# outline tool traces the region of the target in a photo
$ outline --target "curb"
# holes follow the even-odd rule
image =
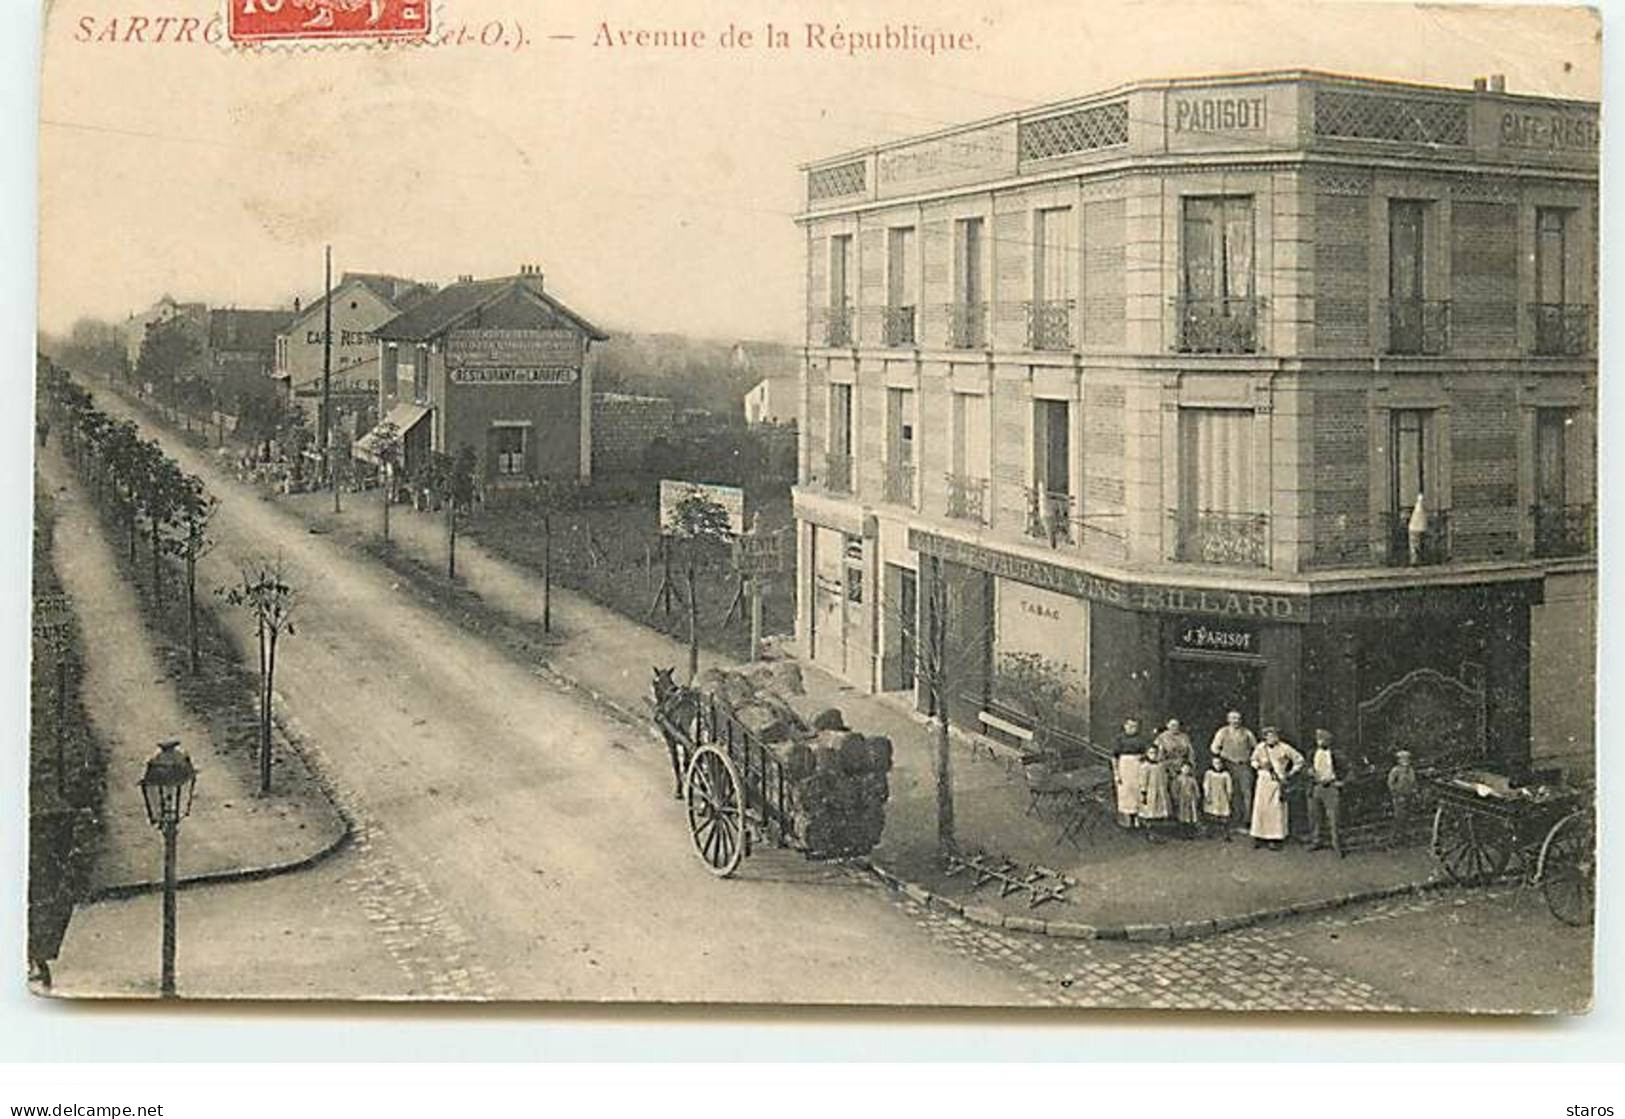
[[[1182,921],[1099,925],[1082,922],[1044,919],[1004,913],[992,905],[960,902],[902,877],[869,858],[856,858],[849,863],[875,877],[887,887],[927,907],[943,910],[976,924],[1016,932],[1060,938],[1145,943],[1165,943],[1193,941],[1296,916],[1308,915],[1409,894],[1422,894],[1455,884],[1445,877],[1359,891],[1238,915]]]
[[[273,722],[285,746],[297,753],[321,792],[342,824],[339,834],[328,844],[302,857],[285,862],[237,868],[181,877],[176,882],[177,891],[197,887],[259,881],[313,868],[348,847],[354,837],[355,824],[351,815],[334,795],[328,777],[300,745],[302,736],[293,733],[275,707],[283,703],[281,695],[274,695]],[[79,903],[85,905],[128,898],[161,891],[164,887],[161,879],[108,886],[94,892]]]

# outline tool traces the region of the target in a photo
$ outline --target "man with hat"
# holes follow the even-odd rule
[[[1309,766],[1311,781],[1308,796],[1308,812],[1311,834],[1311,850],[1323,850],[1329,845],[1323,840],[1323,827],[1329,834],[1330,845],[1340,858],[1344,855],[1339,833],[1340,791],[1343,782],[1342,761],[1333,748],[1333,734],[1325,728],[1317,728],[1314,732],[1315,743]]]

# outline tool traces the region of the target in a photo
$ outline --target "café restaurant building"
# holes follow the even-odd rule
[[[807,298],[799,447],[797,637],[804,655],[865,691],[912,691],[927,706],[921,665],[943,664],[954,722],[997,738],[1030,736],[1037,715],[1005,669],[1025,659],[1066,683],[1076,732],[1109,743],[1125,716],[1180,719],[1204,742],[1232,708],[1304,745],[1322,724],[1377,766],[1403,745],[1424,756],[1483,750],[1514,769],[1531,760],[1530,637],[1551,580],[1594,580],[1597,179],[1597,105],[1507,92],[1499,78],[1451,89],[1289,70],[1147,82],[833,157],[804,167]],[[920,647],[942,630],[941,657]]]
[[[519,484],[542,477],[590,480],[592,444],[592,344],[609,336],[545,291],[543,273],[528,265],[514,276],[477,280],[466,277],[422,300],[377,329],[380,417],[394,424],[403,437],[404,473],[410,478],[433,451],[455,456],[465,445],[475,451],[485,485]]]

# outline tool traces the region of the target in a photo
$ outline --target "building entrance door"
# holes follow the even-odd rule
[[[916,634],[918,614],[917,577],[913,570],[901,569],[898,602],[898,617],[895,622],[899,627],[899,687],[911,691],[915,688],[916,668]]]
[[[1262,665],[1251,658],[1229,657],[1222,655],[1175,654],[1169,658],[1167,688],[1168,710],[1153,722],[1159,724],[1170,716],[1179,718],[1190,735],[1199,761],[1205,763],[1207,749],[1230,709],[1240,711],[1245,725],[1257,733],[1261,723],[1259,704]]]

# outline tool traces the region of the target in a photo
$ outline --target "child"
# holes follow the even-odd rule
[[[1178,774],[1173,783],[1173,798],[1181,837],[1188,840],[1196,837],[1198,833],[1201,797],[1201,788],[1194,775],[1192,766],[1188,760],[1179,764]]]
[[[1227,844],[1231,840],[1231,830],[1229,824],[1232,810],[1233,794],[1232,778],[1221,755],[1216,753],[1211,756],[1211,768],[1204,774],[1202,812],[1209,831],[1217,830]]]
[[[1167,823],[1170,816],[1169,782],[1166,762],[1162,760],[1158,747],[1154,743],[1146,748],[1140,768],[1140,798],[1138,816],[1141,826],[1155,829]]]
[[[1412,765],[1412,753],[1407,750],[1398,750],[1395,756],[1395,763],[1387,775],[1387,787],[1390,793],[1393,814],[1389,843],[1393,848],[1400,845],[1419,801],[1417,774]]]

